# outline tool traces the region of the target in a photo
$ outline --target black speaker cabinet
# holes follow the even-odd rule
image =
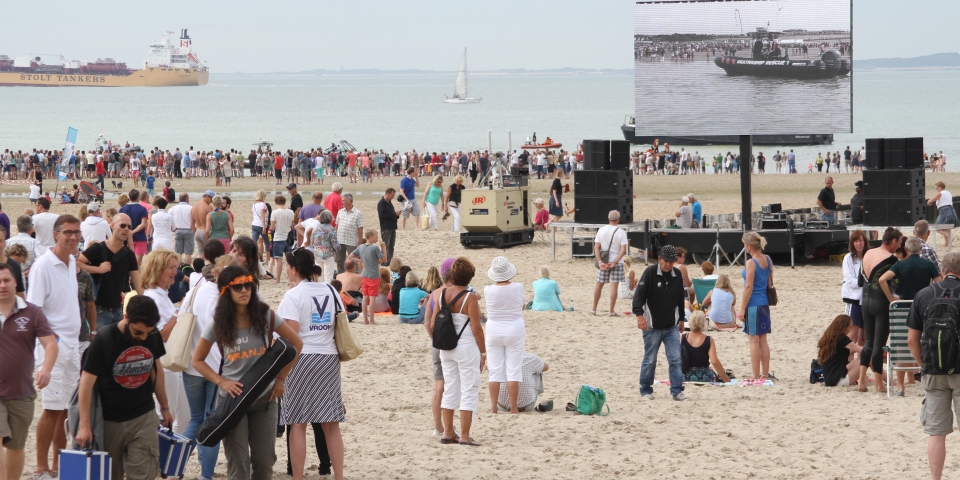
[[[630,142],[623,140],[614,140],[610,142],[610,170],[630,170]]]
[[[925,218],[924,197],[877,198],[864,198],[864,226],[889,226],[902,227],[913,226],[916,222]]]
[[[923,146],[923,137],[904,138],[905,148],[905,164],[903,168],[910,169],[923,169],[924,167],[923,155],[924,151]]]
[[[583,197],[579,195],[575,197],[575,211],[574,220],[578,223],[584,223],[605,224],[609,222],[608,215],[610,211],[615,210],[620,211],[620,224],[633,223],[633,201],[632,196]]]
[[[610,170],[610,140],[583,140],[584,147],[583,154],[583,166],[584,170]]]
[[[866,167],[869,170],[882,170],[884,167],[884,139],[876,138],[871,139],[866,139],[865,143]]]
[[[631,171],[627,170],[583,170],[574,172],[574,177],[575,193],[577,197],[584,196],[632,196],[633,192],[633,176]]]
[[[917,169],[885,170],[867,170],[863,171],[864,193],[864,198],[911,197],[925,197],[925,171],[921,168]]]

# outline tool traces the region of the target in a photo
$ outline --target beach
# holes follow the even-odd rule
[[[515,280],[524,283],[529,300],[540,265],[548,265],[560,286],[562,304],[574,312],[524,312],[527,335],[526,350],[538,354],[550,367],[544,376],[545,391],[537,401],[554,400],[553,412],[491,415],[485,371],[471,436],[484,446],[441,445],[433,430],[429,399],[433,386],[429,338],[421,325],[399,325],[394,316],[377,316],[378,326],[350,325],[365,354],[342,366],[342,387],[348,420],[341,425],[346,452],[346,478],[623,478],[927,478],[926,437],[918,420],[924,392],[916,385],[908,385],[905,397],[887,399],[885,394],[857,392],[855,387],[828,388],[808,381],[810,361],[816,357],[816,343],[828,323],[844,310],[840,295],[841,264],[825,261],[775,266],[774,279],[781,303],[772,308],[771,369],[779,380],[775,386],[686,386],[687,402],[673,402],[667,386],[655,385],[655,400],[640,399],[637,383],[644,344],[628,299],[617,301],[621,317],[589,316],[596,271],[591,259],[570,259],[567,235],[558,233],[557,258],[552,260],[549,239],[505,250],[462,248],[448,218],[437,232],[398,231],[395,255],[420,276],[447,257],[466,256],[478,269],[471,284],[477,291],[492,283],[485,274],[495,256],[504,255],[518,268]],[[671,218],[682,196],[693,191],[707,214],[740,212],[739,178],[734,175],[635,177],[635,220]],[[781,203],[784,209],[813,207],[826,174],[754,175],[753,211],[768,203]],[[250,235],[252,192],[265,187],[270,202],[277,193],[273,180],[262,182],[234,177],[230,189],[214,188],[211,177],[174,181],[176,192],[201,192],[209,188],[232,198],[237,234]],[[713,332],[719,359],[740,378],[750,375],[748,340],[743,333]],[[353,193],[367,228],[378,228],[376,204],[387,187],[398,188],[399,178],[389,177],[366,184],[344,184],[344,193]],[[563,410],[567,402],[573,402],[582,383],[604,389],[611,412],[607,417],[583,416]],[[29,206],[23,184],[0,184],[0,203],[12,222]],[[834,174],[837,200],[847,205],[859,175]],[[265,280],[260,293],[274,309],[289,286]],[[943,180],[949,189],[960,184],[960,174],[927,174],[927,185]],[[316,453],[309,432],[307,452],[308,478],[318,478]],[[285,478],[285,442],[278,439],[275,478]],[[548,198],[549,180],[531,180],[531,198]],[[332,177],[323,185],[302,185],[299,192],[307,203],[313,190],[329,193]],[[35,465],[35,440],[32,434],[27,444],[26,480]],[[661,348],[656,379],[667,380],[667,364]],[[741,286],[740,267],[717,269]],[[77,214],[80,205],[54,205],[52,212]],[[960,457],[948,454],[946,472],[958,472]],[[185,478],[199,478],[199,467],[194,456]],[[221,449],[217,478],[226,478],[226,460]],[[687,264],[692,278],[701,277],[699,266]],[[611,292],[607,285],[600,302],[602,312]],[[948,437],[948,452],[955,453],[954,436]],[[937,237],[940,257],[948,250]],[[116,200],[109,197],[104,207],[116,207]],[[53,190],[54,181],[44,181],[45,190]],[[644,264],[633,265],[639,276]],[[573,205],[571,193],[563,200]],[[426,184],[422,179],[418,199]]]

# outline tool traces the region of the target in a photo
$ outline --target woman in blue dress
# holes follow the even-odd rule
[[[742,238],[743,245],[747,253],[751,258],[747,261],[742,274],[744,281],[743,299],[737,317],[743,322],[743,331],[750,336],[750,353],[753,379],[775,379],[769,371],[770,352],[766,337],[771,331],[770,307],[767,292],[768,287],[773,287],[773,264],[769,257],[762,252],[767,242],[765,238],[754,232],[745,232]]]

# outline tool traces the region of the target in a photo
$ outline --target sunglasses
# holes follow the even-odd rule
[[[234,293],[240,293],[244,291],[252,291],[254,283],[248,281],[247,283],[231,285],[230,287]]]
[[[127,229],[131,228],[131,225],[129,224],[120,224],[117,226],[121,229]]]
[[[156,328],[148,331],[142,331],[134,327],[130,324],[128,324],[128,328],[131,335],[137,338],[146,338],[159,332]]]

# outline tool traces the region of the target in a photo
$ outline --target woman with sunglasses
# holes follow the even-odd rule
[[[334,328],[338,311],[345,311],[339,295],[329,284],[318,282],[322,267],[315,265],[314,253],[302,248],[285,254],[288,278],[292,288],[286,292],[278,308],[278,314],[291,328],[299,333],[304,345],[300,358],[289,375],[289,389],[284,396],[281,423],[289,426],[289,447],[294,480],[302,480],[306,454],[306,426],[311,423],[317,438],[318,454],[321,460],[320,474],[330,474],[331,463],[336,480],[343,478],[344,447],[339,424],[345,420],[341,389],[341,380],[338,351],[334,342]],[[321,438],[327,439],[325,446]]]
[[[216,277],[219,295],[212,322],[205,326],[192,358],[192,365],[202,376],[220,387],[220,401],[228,395],[235,397],[243,392],[244,386],[238,381],[256,362],[273,342],[269,335],[271,322],[276,333],[291,343],[299,354],[303,344],[296,332],[287,325],[259,299],[256,282],[251,274],[243,267],[227,267]],[[276,379],[250,407],[242,420],[222,441],[228,464],[228,479],[268,480],[272,478],[278,413],[277,398],[283,396],[286,377],[295,364],[295,359],[277,375]],[[224,357],[220,374],[213,370],[205,361],[214,343],[221,347]]]
[[[167,293],[173,284],[180,265],[178,254],[171,250],[163,249],[158,249],[152,251],[145,256],[140,267],[141,278],[144,295],[152,299],[156,304],[160,315],[160,319],[157,327],[164,343],[166,343],[177,323],[177,310]],[[182,433],[186,430],[191,416],[183,386],[181,372],[164,369],[166,395],[170,411],[174,418],[173,428],[175,432]]]
[[[223,255],[217,258],[213,265],[203,268],[202,279],[193,288],[197,289],[192,305],[192,312],[197,318],[191,341],[191,351],[195,351],[205,327],[213,322],[214,309],[219,298],[219,289],[216,282],[218,274],[224,269],[231,266],[243,267],[236,257]],[[182,375],[185,392],[190,409],[190,422],[183,435],[195,441],[197,432],[208,415],[214,413],[210,406],[217,391],[216,385],[205,378],[191,365]],[[200,480],[212,480],[220,449],[219,445],[209,447],[198,445],[197,449],[201,471]],[[205,363],[213,370],[219,369],[221,357],[219,349],[213,347],[205,359]],[[223,247],[218,241],[210,241],[218,246]]]

